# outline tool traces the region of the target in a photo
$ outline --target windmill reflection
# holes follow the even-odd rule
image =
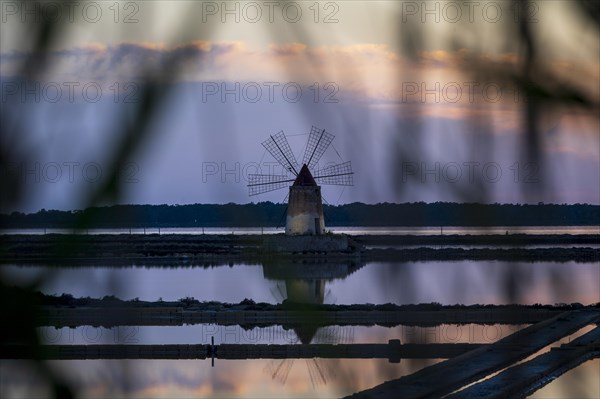
[[[263,263],[263,274],[266,279],[275,281],[276,287],[271,291],[274,297],[279,301],[301,309],[306,305],[306,310],[310,312],[310,305],[324,304],[326,299],[331,302],[331,291],[326,290],[327,282],[344,278],[361,268],[364,264],[353,262],[341,262],[337,263],[284,260],[282,261]],[[300,325],[283,326],[284,330],[292,329],[296,335],[297,339],[296,343],[307,344],[332,344],[353,343],[353,337],[352,330],[348,327],[333,326],[319,327],[316,311],[314,322]],[[325,384],[334,374],[331,362],[327,362],[322,359],[304,359],[312,386]],[[294,363],[295,359],[271,360],[264,370],[271,375],[272,379],[285,384]]]

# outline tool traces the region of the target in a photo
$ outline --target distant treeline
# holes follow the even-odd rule
[[[355,203],[334,206],[324,205],[326,224],[330,226],[519,226],[600,225],[600,206],[583,204],[567,205],[543,204],[534,205],[451,203],[386,203],[373,204]],[[90,208],[85,210],[73,211],[42,210],[31,214],[15,212],[11,214],[0,214],[0,228],[56,228],[85,227],[110,228],[173,227],[282,227],[285,223],[286,204],[277,204],[269,202],[246,204],[139,205],[123,205]]]

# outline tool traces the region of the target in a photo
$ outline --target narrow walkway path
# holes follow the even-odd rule
[[[490,345],[482,347],[418,371],[410,375],[386,382],[378,386],[355,394],[348,397],[353,399],[364,398],[408,399],[415,398],[439,398],[515,363],[529,356],[560,339],[569,335],[590,324],[600,322],[600,310],[592,309],[567,312],[519,331]]]
[[[555,378],[586,361],[600,356],[600,326],[569,343],[565,344],[526,362],[510,368],[491,378],[478,383],[447,397],[449,399],[489,398],[497,397],[508,398],[518,398],[525,397],[550,382]]]

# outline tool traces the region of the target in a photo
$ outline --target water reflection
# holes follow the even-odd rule
[[[253,360],[250,364],[243,360],[220,361],[216,368],[211,368],[209,362],[194,360],[91,360],[49,361],[50,365],[67,378],[81,398],[102,397],[141,397],[148,398],[171,397],[283,398],[341,397],[380,384],[384,381],[411,374],[441,360],[423,359],[407,359],[396,365],[384,359],[325,359],[324,363],[334,369],[336,375],[325,384],[312,386],[307,376],[307,370],[293,363],[285,385],[274,379],[266,371],[270,368],[268,360]],[[541,399],[554,398],[597,398],[600,391],[598,383],[598,370],[600,360],[587,362],[536,392],[533,397]],[[4,398],[47,398],[50,394],[50,389],[43,377],[32,371],[26,361],[0,361],[0,371],[3,377],[0,387],[0,395]]]
[[[293,363],[284,385],[267,372],[270,368],[269,360],[258,359],[250,362],[245,360],[231,360],[221,361],[212,369],[210,362],[199,360],[84,360],[50,361],[51,366],[65,376],[82,398],[98,397],[183,398],[201,397],[212,398],[218,397],[229,398],[313,398],[318,397],[335,398],[344,396],[381,383],[388,379],[410,374],[440,360],[418,359],[404,361],[399,364],[390,363],[385,359],[322,359],[327,368],[335,371],[336,377],[328,379],[327,384],[311,384],[307,369]],[[0,361],[0,369],[3,377],[0,392],[3,398],[23,397],[30,398],[49,398],[49,390],[45,380],[31,370],[28,363],[23,361]]]
[[[349,275],[363,266],[363,263],[345,262],[332,263],[324,262],[305,262],[288,260],[283,261],[263,263],[263,271],[265,279],[276,281],[276,290],[274,294],[280,302],[288,301],[299,305],[308,304],[312,305],[324,303],[327,282],[336,279],[344,279]],[[314,324],[310,323],[296,325],[291,327],[302,344],[338,344],[351,343],[352,341],[343,328],[339,326],[319,327],[316,319]],[[327,383],[335,373],[332,362],[327,362],[322,359],[315,358],[302,360],[306,369],[313,387]],[[263,370],[273,379],[285,385],[295,360],[296,359],[271,360]]]
[[[326,283],[335,280],[343,280],[357,270],[364,266],[364,264],[350,261],[333,263],[327,262],[305,262],[299,261],[287,260],[282,261],[263,263],[263,274],[266,280],[273,280],[277,282],[277,290],[274,294],[280,302],[287,299],[291,302],[309,304],[323,304],[325,299]]]
[[[318,304],[395,303],[506,303],[508,297],[503,289],[507,276],[518,274],[527,277],[520,280],[522,284],[512,295],[525,304],[529,298],[538,302],[597,302],[600,297],[596,283],[600,275],[600,265],[584,263],[446,262],[398,262],[362,264],[355,262],[299,262],[278,260],[257,265],[234,265],[175,267],[169,263],[156,267],[102,267],[80,266],[67,269],[57,268],[57,277],[41,288],[48,293],[69,292],[76,296],[100,296],[113,294],[108,285],[90,284],[93,279],[101,281],[117,280],[123,282],[122,297],[155,300],[158,295],[168,300],[192,295],[200,300],[218,300],[238,303],[245,298],[268,302],[283,302],[295,309],[302,310]],[[394,364],[385,359],[295,359],[291,357],[286,359],[218,360],[212,370],[210,362],[153,360],[149,362],[157,368],[149,374],[128,374],[128,381],[139,385],[126,392],[134,395],[157,396],[155,390],[165,393],[171,384],[182,390],[183,385],[170,379],[187,375],[190,364],[204,371],[188,380],[190,390],[186,394],[245,396],[250,392],[260,393],[261,397],[276,397],[293,392],[301,396],[343,396],[413,372],[438,361],[430,359],[403,359],[400,364]],[[349,327],[319,327],[315,315],[315,323],[285,325],[280,328],[298,338],[289,343],[312,344],[355,344],[355,333],[349,334]],[[360,327],[351,331],[366,331],[356,341],[367,343],[383,343],[390,339],[420,342],[413,329]],[[53,362],[53,367],[93,381],[89,375],[94,369],[106,373],[106,367],[117,362],[96,360],[76,361]],[[462,336],[461,329],[441,326],[437,329],[423,328],[424,344],[465,340],[473,344],[473,335]],[[25,284],[46,268],[39,266],[8,266],[3,268],[2,273]],[[85,395],[116,386],[117,381],[75,384]],[[501,338],[497,327],[483,326],[482,335],[492,341]],[[187,336],[187,340],[204,326],[169,329]],[[169,336],[161,327],[149,327],[158,330],[155,335],[165,339]],[[236,381],[235,386],[223,386],[222,382],[233,375]],[[4,392],[20,388],[19,384],[4,384]],[[4,370],[13,367],[14,361],[1,361]],[[164,344],[187,342],[174,336]],[[515,325],[501,328],[503,333],[511,334]],[[432,342],[432,331],[439,331],[441,335]],[[142,362],[126,361],[118,364],[138,365]],[[269,387],[267,392],[259,389],[259,385]],[[247,387],[247,391],[239,392],[240,387]],[[115,392],[103,391],[108,397]],[[225,327],[225,336],[232,332]],[[197,337],[204,343],[209,339]],[[564,289],[556,290],[557,284]]]
[[[248,298],[256,302],[279,303],[289,295],[286,281],[290,280],[290,291],[295,295],[307,295],[309,291],[317,293],[318,280],[324,280],[322,301],[317,294],[310,297],[325,303],[348,304],[365,303],[382,304],[386,303],[407,304],[436,302],[443,304],[503,304],[512,303],[531,304],[578,303],[589,304],[600,302],[600,265],[596,263],[556,262],[538,262],[532,263],[485,261],[426,261],[422,262],[404,262],[368,263],[361,267],[355,264],[328,266],[329,277],[310,274],[324,265],[312,266],[300,263],[289,270],[299,269],[305,274],[280,274],[284,266],[239,264],[204,267],[182,267],[167,263],[150,267],[97,267],[78,265],[72,268],[56,268],[52,279],[46,281],[39,287],[44,293],[53,294],[69,293],[77,297],[102,297],[110,294],[125,299],[139,298],[143,300],[154,301],[158,299],[173,300],[190,296],[202,301],[218,301],[236,303]],[[0,268],[0,272],[6,280],[19,285],[32,283],[47,271],[47,267],[5,265]],[[297,283],[292,281],[305,280]]]

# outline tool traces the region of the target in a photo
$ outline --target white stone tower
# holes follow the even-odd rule
[[[321,192],[321,188],[317,185],[306,164],[304,164],[294,183],[289,189],[289,195],[286,224],[286,234],[291,235],[319,235],[324,233],[325,228]]]

